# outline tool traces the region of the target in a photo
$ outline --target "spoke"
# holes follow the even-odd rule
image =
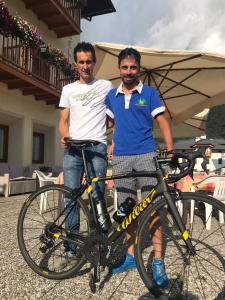
[[[202,235],[204,231],[205,233],[205,229],[204,225],[196,238],[195,237],[196,242],[195,246],[198,245],[198,241],[197,243],[198,240],[199,242]],[[197,222],[195,223],[195,219],[197,218],[196,214],[194,213],[193,221],[192,226],[195,226],[193,224],[196,224],[196,226],[198,229],[199,231],[199,228]],[[211,236],[211,234],[210,234],[207,236]],[[207,237],[204,237],[205,240]]]
[[[209,249],[207,248],[203,248],[199,250],[198,248],[196,251],[201,253],[203,254],[212,255],[216,255],[214,254],[210,251],[204,251],[204,249]],[[213,248],[215,251],[214,247],[213,245]]]
[[[179,283],[180,277],[178,276],[177,276],[174,282],[169,291],[169,295],[176,283],[180,284]],[[181,271],[177,273],[179,274],[177,275],[182,274],[182,277],[185,277],[183,276],[185,272],[185,268],[183,265],[180,270]]]
[[[44,254],[41,252],[40,251],[38,248],[37,254],[33,257],[38,258],[39,258],[40,254],[40,252],[42,256]]]
[[[32,214],[36,213],[36,215],[40,216],[45,222],[46,224],[47,220],[44,218],[43,214],[40,214],[40,208],[37,212],[37,209],[35,209],[35,205],[36,207],[35,203],[34,205],[29,206],[27,210],[27,212],[29,208],[31,210],[30,214],[34,213]],[[29,217],[28,218],[29,220]]]
[[[190,271],[190,265],[188,265],[186,269],[185,267],[185,269],[187,273],[187,277],[185,277],[189,279]],[[189,286],[189,280],[187,280],[187,292],[188,294]],[[189,258],[190,260],[190,257]]]
[[[39,235],[38,237],[31,238],[27,238],[23,240],[25,241],[30,241],[40,239]]]
[[[199,295],[200,293],[202,297],[202,292],[200,288],[197,279],[195,282],[196,286],[199,291]],[[191,267],[189,267],[189,270],[191,274],[192,278],[196,278],[195,277],[196,274],[194,274]],[[203,293],[204,295],[204,290]],[[189,277],[189,274],[188,275]]]
[[[219,226],[219,228],[217,228],[212,232],[206,236],[204,236],[204,240],[208,239],[210,237],[214,236],[216,232],[220,230],[221,232],[221,228],[224,226]],[[195,246],[197,246],[198,245],[200,241],[200,239],[199,239],[201,235],[200,234],[197,239],[196,237],[196,240],[199,240],[199,242],[197,242]],[[203,226],[202,232],[201,230],[201,234],[203,234],[202,233],[205,228]]]
[[[176,263],[178,260],[181,260],[183,258],[179,257],[174,261],[172,263],[167,265],[167,268],[170,268],[172,266],[180,265],[180,264],[176,264]],[[174,256],[170,256],[169,254],[168,257],[170,257],[170,258]],[[175,256],[175,255],[174,255]]]
[[[224,241],[223,243],[218,244],[211,246],[210,247],[214,249],[217,247],[219,247],[225,245]],[[196,250],[201,251],[205,249],[209,249],[208,248],[206,245],[205,247],[199,248]]]
[[[202,282],[201,277],[199,271],[199,269],[197,267],[196,260],[194,256],[194,262],[197,270],[198,276],[200,280],[201,287],[204,295],[205,300],[206,298],[205,293]]]
[[[219,289],[220,289],[219,285],[217,283],[208,271],[205,267],[203,263],[202,265],[202,262],[197,258],[199,257],[196,257],[196,261],[200,263],[198,264],[201,264],[202,267],[205,271],[210,277],[215,284],[215,286],[216,284]],[[216,293],[217,291],[213,288]]]
[[[45,202],[46,200],[47,205],[49,208],[49,212],[51,213],[53,221],[55,218],[55,217],[52,212],[53,210],[53,209],[51,209],[49,204],[48,197],[48,193],[51,192],[52,192],[53,196],[52,194],[53,201],[52,199],[54,206],[54,210],[55,212],[55,202],[54,198],[55,200],[54,196],[55,190],[51,190],[53,191],[46,192],[46,196],[44,195],[46,197]],[[57,192],[59,193],[58,190]]]
[[[224,223],[222,226],[221,224],[219,228],[224,240],[225,240],[225,230],[222,230],[222,227],[224,227]]]
[[[204,261],[208,263],[212,266],[213,266],[218,270],[224,272],[224,268],[222,268],[222,269],[217,266],[216,265],[212,263],[212,261],[206,259],[198,254],[197,255],[197,256],[204,260]]]
[[[42,243],[40,241],[37,243],[28,250],[27,251],[29,252],[33,250],[34,248],[38,248],[36,247]],[[27,247],[26,246],[26,248],[27,248]],[[38,251],[39,251],[39,250],[38,249]]]
[[[27,219],[30,221],[42,224],[42,225],[46,225],[46,223],[49,223],[47,221],[44,223],[41,221],[33,219],[31,219],[31,217],[26,216],[26,220]]]
[[[37,228],[31,227],[24,227],[23,230],[42,230],[43,232],[43,226],[42,228],[36,227]]]

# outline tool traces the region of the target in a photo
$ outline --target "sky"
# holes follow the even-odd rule
[[[81,41],[118,43],[123,44],[140,46],[162,50],[168,49],[173,50],[189,50],[206,51],[218,53],[225,53],[225,0],[112,0],[116,11],[115,13],[93,17],[91,22],[82,19],[82,28]]]

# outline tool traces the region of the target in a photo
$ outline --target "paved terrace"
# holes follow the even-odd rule
[[[0,226],[1,230],[0,259],[0,299],[4,300],[9,299],[48,299],[61,300],[65,299],[69,300],[78,299],[118,299],[134,300],[138,299],[142,300],[149,299],[153,299],[149,294],[142,282],[137,271],[131,271],[124,274],[114,275],[107,279],[101,292],[94,295],[90,292],[88,274],[63,281],[58,281],[48,280],[39,276],[28,267],[21,255],[18,248],[16,232],[17,220],[20,209],[27,195],[23,195],[6,198],[0,198]]]

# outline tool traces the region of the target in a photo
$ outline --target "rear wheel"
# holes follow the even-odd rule
[[[149,290],[157,296],[163,293],[171,299],[225,299],[225,226],[223,220],[225,212],[225,207],[222,203],[207,195],[199,195],[195,193],[182,193],[180,200],[175,200],[179,211],[190,235],[191,240],[196,252],[195,256],[191,256],[187,249],[186,245],[169,209],[165,199],[163,198],[157,203],[146,211],[138,226],[135,248],[138,270],[142,279]],[[164,261],[169,283],[167,289],[160,289],[155,283],[152,277],[151,261],[154,257],[154,248],[158,246],[162,248],[161,254]],[[153,246],[152,239],[153,233],[157,231],[162,235],[158,239],[158,244]],[[161,218],[159,222],[153,222],[157,216]]]
[[[21,209],[18,221],[17,230],[18,241],[20,250],[25,260],[32,270],[44,277],[51,279],[63,279],[71,277],[82,268],[86,261],[82,249],[85,238],[89,236],[90,232],[90,214],[87,206],[81,198],[74,199],[73,206],[75,206],[79,216],[79,220],[78,231],[71,233],[65,226],[65,215],[68,213],[62,213],[65,203],[65,199],[71,199],[72,195],[71,189],[61,185],[50,185],[42,188],[30,195]],[[74,245],[74,253],[68,252],[68,239],[70,239],[70,245]]]

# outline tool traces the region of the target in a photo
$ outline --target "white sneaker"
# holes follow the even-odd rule
[[[56,270],[58,271],[70,266],[70,267],[76,264],[81,258],[76,255],[77,254],[70,251],[67,252],[65,252],[63,256],[57,256],[57,258],[55,258],[53,263],[53,267],[56,272]]]

